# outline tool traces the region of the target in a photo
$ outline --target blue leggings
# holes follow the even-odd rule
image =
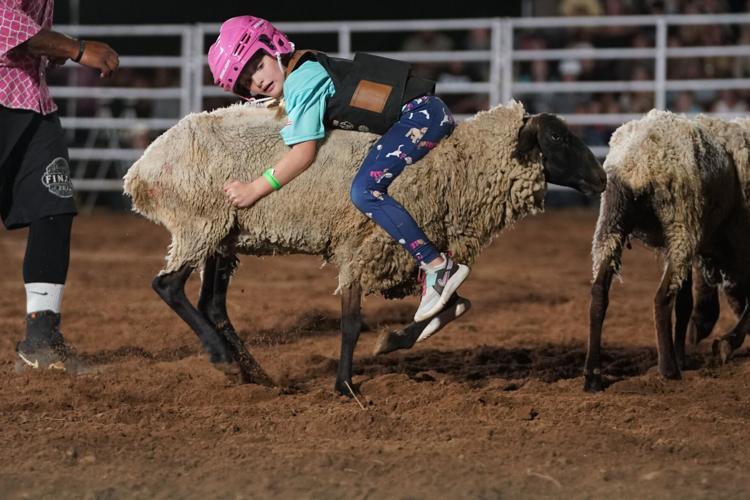
[[[372,148],[355,176],[352,185],[350,195],[355,206],[388,233],[393,239],[397,241],[419,262],[430,262],[440,255],[410,214],[396,201],[387,192],[390,185],[403,171],[405,167],[418,161],[437,145],[441,139],[451,134],[455,126],[454,120],[450,111],[440,98],[434,96],[422,96],[403,105],[401,117],[380,139]]]

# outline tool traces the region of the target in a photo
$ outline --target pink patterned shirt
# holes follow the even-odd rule
[[[44,29],[50,29],[52,24],[54,0],[1,0],[0,5],[0,106],[11,108],[32,110],[42,114],[48,114],[56,111],[57,107],[50,96],[46,81],[46,67],[48,62],[46,57],[35,57],[14,49]]]

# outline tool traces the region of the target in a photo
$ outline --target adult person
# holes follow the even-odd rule
[[[55,103],[50,97],[46,81],[47,66],[64,64],[68,59],[99,71],[101,77],[108,77],[119,65],[118,54],[105,43],[75,39],[51,30],[53,20],[54,0],[4,0],[0,5],[0,217],[7,230],[29,227],[23,270],[27,301],[26,336],[16,346],[16,369],[58,369],[76,373],[79,360],[65,342],[59,330],[61,303],[68,270],[72,221],[76,211],[68,159],[68,153]]]

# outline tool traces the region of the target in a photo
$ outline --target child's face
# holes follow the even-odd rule
[[[238,85],[248,90],[254,95],[258,94],[279,99],[283,93],[284,74],[279,66],[276,59],[266,54],[259,58],[253,58],[247,65],[242,72],[239,79]]]

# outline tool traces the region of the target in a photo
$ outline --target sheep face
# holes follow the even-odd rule
[[[573,188],[587,194],[602,193],[606,186],[606,173],[588,147],[570,131],[566,124],[559,117],[546,113],[525,117],[524,124],[519,133],[516,157],[525,162],[529,162],[541,157],[547,182]]]

